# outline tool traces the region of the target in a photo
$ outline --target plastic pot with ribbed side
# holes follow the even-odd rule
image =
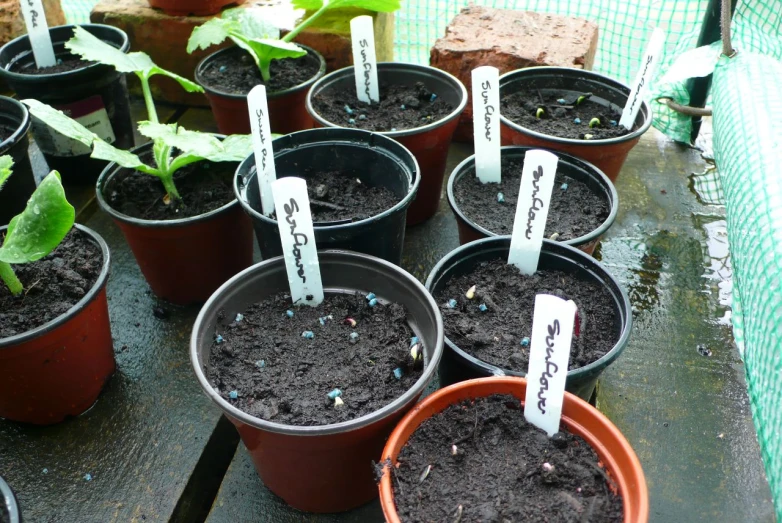
[[[208,78],[210,69],[220,69],[219,61],[240,57],[255,65],[249,54],[239,47],[231,47],[216,52],[203,59],[198,65],[195,72],[195,81],[204,88],[220,133],[227,134],[250,134],[250,122],[247,98],[250,89],[237,91]],[[305,59],[312,63],[315,71],[313,76],[294,86],[278,90],[267,88],[267,99],[271,131],[278,134],[286,134],[312,128],[315,124],[305,107],[307,94],[312,85],[326,73],[326,62],[322,55],[310,47],[296,44],[308,52]]]
[[[97,182],[96,193],[99,207],[110,216],[122,231],[145,278],[156,296],[179,305],[202,303],[221,285],[232,276],[252,264],[252,225],[235,199],[211,211],[191,217],[175,219],[141,219],[121,213],[110,205],[110,196],[117,186],[128,176],[148,176],[112,163],[103,172]],[[151,142],[136,148],[132,151],[143,158],[151,156],[152,146]],[[230,188],[230,179],[226,183]]]
[[[77,224],[75,228],[99,248],[103,258],[99,275],[93,287],[65,313],[38,327],[23,333],[0,339],[0,366],[3,370],[3,378],[0,382],[0,418],[40,425],[54,424],[84,412],[94,404],[104,386],[115,370],[115,363],[106,292],[110,263],[109,249],[103,239],[94,231]],[[6,228],[2,227],[0,234],[4,234]]]
[[[6,182],[0,191],[0,226],[5,225],[15,216],[24,210],[28,200],[36,188],[36,184],[28,153],[29,141],[30,116],[26,107],[21,103],[11,98],[0,96],[0,155],[10,155],[14,161],[13,174]]]
[[[607,294],[606,300],[613,309],[611,316],[613,324],[597,325],[598,330],[612,330],[616,343],[598,359],[579,368],[571,368],[567,373],[566,390],[588,401],[592,396],[599,376],[624,350],[628,344],[632,325],[631,303],[624,289],[602,264],[580,250],[564,244],[544,240],[537,270],[555,271],[567,274],[575,283],[586,282]],[[472,242],[455,249],[438,262],[427,278],[426,287],[439,303],[445,300],[438,298],[451,279],[470,274],[496,260],[507,261],[510,247],[510,236],[498,236]],[[526,376],[526,370],[511,370],[484,361],[465,351],[449,338],[448,322],[446,322],[446,344],[439,370],[439,377],[441,385],[448,385],[461,381],[488,376]],[[521,352],[524,347],[522,339],[513,341],[514,350]],[[587,316],[582,324],[586,325],[592,319]],[[477,301],[482,302],[479,288]],[[493,308],[503,306],[495,302]],[[526,278],[519,273],[517,278]],[[564,280],[560,286],[564,287]]]
[[[56,56],[61,62],[51,68],[40,70],[36,67],[27,34],[17,38],[0,48],[0,75],[20,99],[35,99],[61,110],[98,135],[107,142],[121,149],[129,149],[135,144],[125,75],[111,66],[83,61],[65,48],[65,43],[73,36],[75,25],[68,25],[49,28]],[[108,162],[90,158],[90,149],[79,142],[67,138],[48,127],[45,123],[33,118],[33,132],[37,143],[44,155],[50,168],[58,170],[66,183],[93,184]],[[129,50],[128,36],[121,30],[111,26],[96,24],[85,24],[80,26],[105,42],[125,52]]]
[[[8,523],[21,523],[21,512],[15,496],[12,490],[2,477],[0,477],[0,521],[8,521]]]
[[[372,463],[380,454],[387,438],[396,424],[415,404],[434,374],[442,353],[443,335],[442,319],[436,305],[424,287],[409,274],[391,263],[363,254],[344,251],[319,251],[318,256],[325,295],[360,293],[361,297],[371,290],[382,304],[400,304],[407,310],[403,320],[423,345],[423,365],[417,378],[407,390],[383,407],[352,419],[324,425],[301,425],[283,424],[251,415],[233,405],[207,377],[215,364],[212,352],[217,332],[223,332],[225,321],[246,312],[249,306],[290,290],[283,257],[273,258],[247,269],[224,284],[205,304],[195,322],[190,343],[192,365],[201,387],[235,425],[264,484],[293,508],[311,512],[341,512],[361,505],[378,496]],[[312,355],[310,364],[317,373],[317,355]],[[350,406],[352,397],[348,389],[343,397]],[[302,343],[309,341],[298,335],[293,336]],[[404,353],[409,351],[405,337]],[[357,361],[350,364],[361,365],[366,362]],[[300,387],[308,387],[303,379]]]
[[[631,131],[621,136],[602,139],[597,136],[590,139],[590,121],[579,122],[580,138],[565,138],[536,131],[513,121],[508,116],[505,98],[521,91],[534,91],[540,97],[557,96],[566,108],[581,96],[589,93],[589,102],[602,106],[601,125],[615,127],[619,119],[609,122],[608,112],[621,114],[631,90],[627,85],[598,73],[579,69],[559,67],[534,67],[508,72],[500,77],[501,133],[503,145],[519,145],[560,151],[582,159],[596,166],[612,181],[616,180],[628,154],[652,124],[652,111],[649,105],[643,101]],[[546,106],[543,110],[565,111],[555,100],[552,107]],[[531,105],[529,110],[534,114],[537,110]],[[538,105],[537,98],[531,104]]]
[[[562,410],[561,427],[568,432],[585,440],[598,457],[609,485],[606,490],[614,490],[622,498],[624,523],[645,523],[649,517],[649,502],[647,485],[640,461],[629,443],[616,426],[595,408],[572,394],[565,393]],[[395,487],[393,478],[400,453],[419,427],[451,406],[467,401],[499,395],[511,395],[523,404],[528,380],[518,377],[491,377],[466,381],[440,389],[429,396],[411,410],[394,429],[383,451],[381,461],[384,467],[379,486],[381,504],[387,523],[401,523],[395,499]],[[461,507],[457,496],[449,507],[443,507],[443,512],[458,513],[472,521],[475,516],[480,517],[481,507],[473,505]],[[581,488],[563,501],[554,502],[568,507],[579,503]],[[520,494],[533,471],[531,471],[524,482],[520,481],[508,488]],[[449,453],[451,441],[443,441],[444,452],[437,459],[452,459]],[[523,416],[520,408],[512,411],[514,415]],[[430,484],[436,478],[429,477]]]
[[[290,134],[274,140],[274,158],[277,177],[296,176],[308,179],[322,172],[334,172],[351,180],[357,180],[366,187],[380,187],[392,192],[397,201],[393,206],[371,216],[355,221],[346,220],[326,222],[314,220],[315,239],[319,249],[343,249],[370,254],[397,264],[401,263],[407,213],[421,182],[416,159],[403,145],[381,134],[355,129],[333,128],[320,128]],[[239,165],[235,179],[234,188],[237,198],[247,214],[251,217],[262,256],[265,260],[282,254],[278,223],[276,219],[263,215],[255,169],[255,159],[252,155]]]
[[[436,212],[439,205],[449,147],[460,116],[467,102],[467,91],[463,84],[456,78],[448,73],[429,66],[404,63],[378,63],[378,79],[381,86],[413,86],[420,83],[438,99],[448,103],[452,110],[440,119],[412,128],[396,130],[390,129],[377,132],[396,140],[412,152],[420,166],[421,179],[419,193],[410,207],[407,218],[407,225],[418,224],[432,217]],[[348,67],[331,73],[314,84],[308,94],[306,103],[307,109],[319,126],[332,127],[349,127],[345,123],[330,121],[318,111],[318,98],[344,92],[355,92],[354,67]],[[354,119],[354,125],[361,126],[360,120]]]
[[[553,200],[546,230],[547,238],[554,232],[560,237],[560,242],[577,248],[591,255],[600,239],[614,223],[619,208],[618,195],[613,184],[599,169],[585,161],[563,153],[551,151],[558,156],[557,175],[571,179],[570,185],[555,182],[554,194],[560,201]],[[510,200],[506,190],[501,203],[493,196],[503,189],[497,189],[499,184],[469,185],[475,177],[475,155],[461,162],[450,175],[447,186],[448,202],[456,218],[461,245],[484,238],[512,233],[516,199]],[[461,204],[466,196],[485,189],[491,198],[490,205],[504,208],[505,223],[483,217],[480,224]],[[563,218],[571,222],[576,214],[575,227],[579,227],[588,219],[593,219],[595,227],[563,239],[551,212],[556,207],[569,210]],[[503,165],[507,165],[509,160],[518,162],[517,168],[520,174],[525,154],[531,147],[508,146],[500,148]],[[599,212],[594,208],[579,209],[577,203],[569,204],[569,197],[577,192],[581,199],[586,190],[598,200],[600,216],[606,216],[602,219],[594,216]],[[509,189],[517,191],[518,181],[514,179],[514,187]],[[575,188],[574,183],[580,184]]]

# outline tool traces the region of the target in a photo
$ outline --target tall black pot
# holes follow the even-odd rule
[[[0,226],[6,225],[11,219],[23,211],[29,198],[35,190],[36,185],[28,153],[30,121],[30,116],[25,106],[16,100],[4,96],[0,96],[0,150],[0,155],[10,155],[14,162],[13,173],[0,191]]]

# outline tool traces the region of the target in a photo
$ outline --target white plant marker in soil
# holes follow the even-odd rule
[[[270,127],[268,108],[266,94],[266,89],[264,85],[257,85],[248,93],[248,104],[251,127],[251,131],[258,183],[261,201],[262,213],[267,216],[271,215],[275,209],[275,200],[272,193],[272,184],[276,179],[276,173],[272,143],[272,135]]]
[[[536,296],[530,345],[530,352],[525,399],[524,415],[526,420],[546,432],[550,437],[559,431],[571,345],[577,307],[573,301],[567,301],[552,295],[540,294]]]
[[[558,161],[557,156],[547,151],[541,150],[531,150],[526,152],[523,167],[519,193],[512,234],[508,263],[517,266],[523,275],[533,275],[537,269],[550,203]]]
[[[50,34],[45,14],[41,0],[19,0],[20,2],[27,31],[30,41],[35,61],[38,68],[50,67],[55,65],[56,61]]]
[[[316,306],[323,302],[324,294],[320,271],[309,199],[305,180],[297,177],[285,177],[272,182],[272,191],[292,301],[294,305],[303,305]]]
[[[628,130],[632,130],[632,128],[658,64],[662,54],[665,41],[665,34],[663,30],[659,28],[655,28],[648,44],[642,60],[640,68],[632,85],[628,99],[622,113],[619,124]]]
[[[489,66],[484,66],[471,70],[472,86],[474,138],[476,176],[483,183],[501,183],[500,125],[499,84],[499,69]]]
[[[356,88],[357,99],[368,104],[379,102],[379,87],[375,46],[373,20],[371,16],[363,15],[353,18],[350,23]]]

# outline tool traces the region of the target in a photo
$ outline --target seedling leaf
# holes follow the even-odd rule
[[[206,49],[214,45],[218,45],[231,36],[231,32],[240,29],[241,25],[235,21],[227,20],[223,18],[213,18],[202,25],[195,28],[190,37],[187,44],[186,51],[191,53],[198,49]]]
[[[12,168],[14,163],[13,158],[9,155],[0,156],[0,190],[3,186],[12,173]]]
[[[369,10],[379,12],[392,12],[400,9],[401,5],[400,0],[332,0],[328,2],[328,9],[351,8],[356,8]],[[323,6],[323,0],[293,0],[292,4],[295,9],[303,9],[313,11],[319,9]]]
[[[279,39],[280,35],[279,28],[270,20],[264,17],[260,14],[260,10],[249,8],[233,8],[223,12],[222,17],[225,20],[238,22],[240,25],[239,31],[248,39]]]
[[[173,124],[162,124],[151,122],[139,122],[139,133],[154,140],[159,140],[180,150],[183,156],[188,156],[190,161],[184,162],[184,158],[179,157],[174,161],[178,164],[186,164],[199,159],[206,159],[214,162],[233,161],[242,161],[252,153],[252,143],[249,135],[235,135],[229,136],[222,141],[212,134],[186,130]]]

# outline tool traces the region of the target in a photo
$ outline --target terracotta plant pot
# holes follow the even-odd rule
[[[173,16],[185,16],[189,15],[198,16],[206,16],[218,13],[223,7],[231,5],[242,5],[247,0],[148,0],[151,7],[163,10],[167,14]]]
[[[206,303],[195,322],[190,344],[191,360],[200,386],[236,426],[262,480],[267,487],[295,509],[313,512],[340,512],[362,505],[377,496],[372,463],[380,454],[386,439],[397,422],[414,405],[433,376],[442,353],[443,335],[442,319],[435,303],[424,287],[413,277],[393,264],[368,255],[344,251],[319,251],[319,259],[323,286],[331,292],[374,291],[379,299],[402,304],[407,308],[409,324],[425,345],[425,369],[414,386],[393,402],[374,412],[346,422],[319,426],[296,426],[279,424],[251,416],[225,401],[207,380],[205,369],[209,364],[209,355],[219,314],[234,315],[254,303],[289,288],[283,257],[274,258],[247,269],[224,284]]]
[[[107,201],[105,195],[120,174],[141,175],[111,163],[99,177],[96,189],[97,200],[101,209],[109,214],[122,231],[139,265],[140,269],[155,295],[172,303],[183,305],[203,302],[221,285],[232,276],[252,264],[252,226],[236,200],[210,212],[193,217],[174,220],[144,220],[128,216],[113,209]],[[153,148],[151,142],[134,149],[135,154],[143,156]]]
[[[13,492],[5,481],[0,476],[0,502],[7,512],[8,512],[10,523],[21,523],[21,513],[17,501]]]
[[[407,217],[407,225],[418,224],[430,218],[436,213],[442,193],[442,185],[448,153],[453,134],[459,121],[459,117],[467,103],[467,91],[463,84],[455,77],[443,71],[428,66],[405,63],[378,63],[378,77],[380,85],[412,85],[420,81],[432,92],[453,106],[454,110],[446,117],[423,126],[405,130],[384,132],[380,133],[399,142],[412,152],[420,166],[421,180],[418,195],[410,207]],[[339,127],[325,119],[314,109],[313,100],[323,93],[348,90],[355,90],[354,67],[348,67],[331,73],[315,83],[307,96],[306,107],[319,126],[330,127]]]
[[[419,187],[421,179],[415,157],[400,144],[380,134],[354,129],[331,128],[302,131],[274,139],[274,153],[277,176],[296,175],[311,167],[316,170],[324,168],[360,178],[368,185],[386,187],[401,199],[394,206],[378,214],[360,221],[330,225],[319,222],[314,223],[315,240],[319,249],[345,249],[372,255],[400,265],[404,241],[406,215]],[[253,222],[262,257],[266,259],[282,255],[282,250],[278,222],[262,214],[258,183],[255,173],[255,160],[252,154],[238,167],[234,188],[238,200]]]
[[[539,269],[557,270],[571,274],[577,279],[597,281],[606,288],[613,298],[616,315],[615,324],[610,326],[621,331],[620,337],[612,349],[599,359],[586,366],[567,371],[566,390],[587,401],[591,398],[600,375],[624,350],[628,344],[632,326],[631,304],[626,293],[619,283],[602,264],[579,250],[560,243],[544,240],[538,265]],[[426,287],[434,296],[453,277],[471,272],[482,263],[500,258],[507,260],[510,246],[510,236],[495,236],[466,244],[452,251],[437,263],[427,278]],[[525,376],[525,372],[516,372],[487,363],[469,354],[456,345],[446,336],[445,341],[446,345],[439,369],[440,384],[444,386],[470,379],[494,376]]]
[[[0,191],[0,226],[5,225],[15,216],[21,213],[25,208],[28,200],[36,188],[36,184],[28,153],[29,142],[30,116],[26,107],[21,103],[11,98],[0,96],[0,126],[11,134],[0,144],[0,155],[9,155],[14,159],[13,174],[6,182]]]
[[[613,184],[601,171],[591,164],[569,155],[553,151],[559,158],[557,172],[584,183],[594,192],[604,197],[610,208],[609,216],[599,227],[583,236],[560,242],[577,248],[591,255],[602,235],[606,233],[615,221],[618,210],[618,195]],[[456,218],[459,232],[459,240],[461,245],[480,239],[499,235],[473,221],[465,215],[459,207],[454,194],[454,185],[468,172],[474,173],[475,155],[464,160],[454,169],[449,178],[447,186],[447,196],[449,204]],[[523,158],[530,147],[507,146],[501,148],[501,159]]]
[[[624,505],[624,523],[644,523],[648,521],[649,513],[648,491],[643,471],[637,456],[624,436],[606,417],[589,404],[571,394],[566,393],[562,411],[561,425],[570,432],[583,438],[592,448],[605,466],[606,471],[616,483]],[[427,419],[453,405],[465,400],[500,394],[510,394],[524,402],[527,384],[525,378],[511,377],[493,377],[466,381],[438,390],[413,408],[395,428],[383,450],[382,461],[388,460],[394,465],[401,450],[418,427]],[[391,477],[390,465],[386,465],[379,486],[381,504],[387,523],[401,523],[396,508]]]
[[[297,44],[319,60],[320,66],[318,72],[304,83],[282,91],[267,92],[267,99],[271,131],[278,134],[286,134],[312,128],[315,124],[305,108],[305,100],[310,87],[326,73],[326,62],[322,55],[313,49],[301,44]],[[216,52],[208,56],[198,64],[195,73],[195,81],[204,88],[219,130],[225,135],[250,133],[249,109],[247,103],[247,93],[239,94],[228,93],[206,83],[204,79],[204,72],[209,63],[229,53],[241,53],[246,52],[236,47],[231,47]]]
[[[617,138],[588,140],[567,139],[539,133],[512,122],[501,114],[501,136],[503,145],[521,145],[560,151],[582,159],[592,164],[602,171],[612,182],[616,180],[630,150],[637,144],[641,136],[650,128],[652,121],[652,110],[644,101],[635,122],[635,130],[628,134]],[[521,90],[535,88],[545,90],[552,89],[573,94],[588,92],[594,93],[590,100],[604,106],[611,106],[621,112],[630,93],[630,88],[622,83],[594,72],[577,69],[558,67],[532,67],[506,73],[500,77],[500,99]]]
[[[109,248],[102,238],[92,230],[77,224],[75,228],[87,235],[100,247],[103,258],[102,268],[94,287],[66,313],[41,326],[27,332],[0,340],[0,367],[4,376],[0,383],[0,418],[39,425],[55,424],[71,416],[77,416],[91,407],[115,369],[115,364],[106,293],[110,264]]]
[[[126,80],[124,75],[111,66],[95,63],[76,70],[46,74],[31,74],[25,70],[36,68],[28,36],[23,35],[0,47],[0,77],[7,82],[19,99],[32,98],[52,106],[66,113],[120,149],[128,149],[134,146],[134,138]],[[33,118],[33,131],[37,143],[43,153],[50,168],[60,171],[64,182],[74,184],[93,184],[108,162],[91,158],[89,148],[50,129],[45,123]],[[103,41],[127,53],[130,46],[127,34],[121,30],[111,26],[98,24],[83,24],[82,27]],[[73,35],[75,25],[56,26],[49,30],[57,57],[71,56],[64,45]]]

